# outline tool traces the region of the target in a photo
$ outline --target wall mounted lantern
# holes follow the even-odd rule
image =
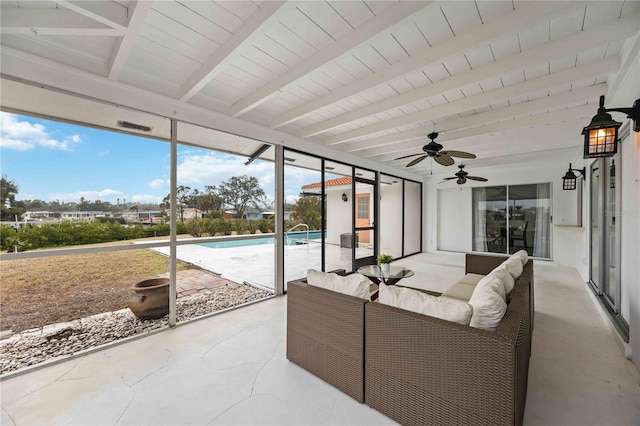
[[[605,96],[600,96],[598,112],[592,119],[590,124],[583,128],[582,134],[585,136],[584,145],[584,158],[592,158],[607,157],[615,155],[617,151],[618,133],[618,128],[623,124],[612,119],[612,116],[607,112],[621,112],[627,115],[627,117],[633,120],[633,128],[635,132],[640,132],[640,99],[636,99],[632,108],[605,108],[604,105]]]
[[[342,198],[343,202],[347,202],[348,201],[348,197],[347,197],[346,193],[342,193]]]
[[[572,172],[576,171],[581,173],[583,178],[586,171],[584,167],[581,169],[575,169],[571,168],[571,162],[570,164],[569,169],[562,179],[563,179],[563,190],[575,190],[576,186],[577,176]]]

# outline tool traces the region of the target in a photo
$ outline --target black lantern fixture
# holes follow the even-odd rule
[[[344,194],[343,192],[342,197],[343,202],[347,202],[348,200],[348,198],[345,192]]]
[[[633,122],[635,132],[640,132],[640,99],[636,99],[632,108],[605,108],[604,103],[605,97],[601,96],[599,102],[599,106],[597,114],[592,118],[591,122],[588,126],[584,127],[582,133],[585,137],[584,144],[584,158],[592,158],[607,157],[615,155],[617,151],[618,134],[618,130],[622,123],[614,120],[608,112],[621,112],[627,115]]]
[[[571,162],[569,168],[569,169],[563,177],[563,190],[575,190],[576,188],[577,177],[574,171],[576,171],[582,174],[582,177],[584,177],[586,171],[584,167],[581,169],[575,169],[571,168]]]
[[[613,159],[610,168],[610,185],[609,185],[611,189],[615,189],[615,164]]]

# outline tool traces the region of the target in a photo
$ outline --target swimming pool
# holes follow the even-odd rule
[[[262,238],[239,240],[230,240],[226,241],[203,243],[199,245],[210,248],[222,248],[241,247],[255,245],[274,244],[274,237],[266,237]],[[301,232],[293,232],[287,233],[285,240],[285,245],[297,245],[306,243],[307,231]],[[315,240],[319,242],[321,238],[321,231],[309,231],[309,240]]]

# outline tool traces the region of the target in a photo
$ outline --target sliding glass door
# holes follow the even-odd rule
[[[472,193],[473,217],[473,251],[511,254],[524,249],[531,256],[541,258],[551,258],[551,204],[550,183],[474,188]]]

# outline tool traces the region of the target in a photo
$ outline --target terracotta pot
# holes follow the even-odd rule
[[[137,283],[130,288],[137,294],[131,296],[128,301],[128,305],[131,311],[141,320],[156,319],[163,317],[169,313],[169,278],[152,278]]]

